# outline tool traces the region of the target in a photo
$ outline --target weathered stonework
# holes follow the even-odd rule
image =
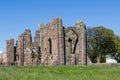
[[[49,23],[45,25],[40,27],[40,33],[42,33],[41,36],[41,40],[40,45],[41,43],[40,47],[41,45],[41,54],[42,52],[41,57],[41,64],[44,65],[64,65],[64,43],[63,39],[64,41],[63,35],[63,31],[62,20],[58,18],[54,19]]]
[[[65,44],[66,48],[66,65],[85,65],[86,63],[86,58],[85,60],[86,54],[86,28],[85,24],[81,21],[80,21],[76,23],[75,27],[70,27],[66,29],[65,30],[65,42],[66,46]]]
[[[0,64],[2,64],[3,59],[3,55],[1,53],[0,55]]]
[[[4,65],[7,64],[7,57],[5,52],[2,52],[0,55],[0,65]]]
[[[7,50],[6,53],[7,51],[7,65],[14,65],[15,61],[14,56],[15,58],[14,47],[14,39],[9,39],[11,40],[7,40],[7,48],[6,46]]]
[[[35,34],[34,41],[33,43],[31,35],[30,30],[25,30],[25,32],[20,35],[19,36],[15,46],[14,45],[14,40],[8,40],[7,43],[7,64],[10,65],[12,64],[17,65],[23,66],[40,65],[86,65],[88,60],[86,54],[86,28],[85,24],[81,21],[77,22],[75,25],[75,27],[72,27],[64,28],[62,24],[62,20],[58,18],[54,18],[50,23],[46,24],[40,24],[38,25],[38,29]]]

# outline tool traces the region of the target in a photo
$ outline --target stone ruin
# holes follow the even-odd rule
[[[8,63],[7,62],[6,53],[5,52],[1,52],[3,53],[0,53],[0,65]]]
[[[32,41],[31,31],[29,30],[25,30],[24,33],[23,33],[18,36],[18,40],[16,41],[16,45],[14,45],[14,39],[7,40],[6,50],[6,54],[7,60],[6,65],[14,65],[25,66],[40,65],[44,66],[51,65],[85,65],[89,63],[90,61],[86,53],[86,28],[85,24],[81,21],[76,22],[75,27],[71,27],[65,28],[62,24],[62,20],[59,18],[54,18],[50,23],[43,25],[45,24],[40,24],[38,25],[38,29],[35,34],[34,41]]]

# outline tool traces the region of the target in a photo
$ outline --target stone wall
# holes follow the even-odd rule
[[[7,43],[6,49],[8,50],[6,50],[7,56],[7,64],[10,65],[14,65],[15,61],[14,46],[14,39],[11,39],[6,41]]]
[[[16,65],[20,65],[20,66],[24,65],[24,48],[23,41],[24,39],[22,34],[18,36],[18,40],[16,46],[16,62],[15,60],[16,64]]]
[[[32,39],[30,31],[31,32],[30,30],[25,30],[25,32],[21,34],[18,38],[18,40],[16,46],[16,64],[18,65],[22,65],[20,66],[25,65],[31,65],[32,61],[31,55],[32,53],[31,44],[32,46]]]
[[[82,21],[78,21],[75,26],[76,27],[69,27],[66,29],[65,30],[65,39],[66,53],[66,65],[85,65],[86,64],[86,60],[88,59],[84,59],[86,56],[86,26],[85,25]]]
[[[4,52],[0,54],[0,65],[6,65],[7,63],[7,57],[5,52]]]
[[[20,34],[16,43],[15,48],[14,45],[14,40],[8,40],[7,43],[7,58],[8,64],[12,64],[15,63],[15,65],[25,66],[38,65],[86,65],[89,59],[87,59],[86,52],[86,28],[85,24],[81,21],[76,22],[75,26],[73,27],[64,28],[62,24],[62,20],[59,18],[53,18],[50,23],[46,24],[39,24],[34,37],[34,41],[32,43],[31,31],[29,30],[25,30],[24,33]]]
[[[2,56],[2,64],[5,65],[7,64],[7,57],[6,53],[3,53]]]
[[[40,41],[41,47],[41,54],[42,52],[41,57],[41,64],[46,65],[63,65],[64,63],[64,44],[63,39],[64,41],[63,36],[63,31],[62,20],[58,18],[57,18],[55,19],[54,19],[49,23],[45,25],[40,27],[40,34],[42,34],[41,37],[41,43]]]
[[[0,54],[0,64],[2,64],[3,60],[3,56],[4,55]]]

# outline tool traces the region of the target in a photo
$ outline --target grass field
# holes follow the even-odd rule
[[[90,66],[45,66],[47,67],[41,66],[30,66],[26,67],[12,66],[7,67],[1,66],[0,69],[0,80],[120,80],[120,67],[112,67],[108,66],[106,67]]]

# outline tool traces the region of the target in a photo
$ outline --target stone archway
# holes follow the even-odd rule
[[[75,65],[76,63],[76,47],[78,43],[78,36],[75,32],[75,31],[69,28],[70,29],[66,29],[65,37],[65,41],[66,53],[66,65]]]
[[[76,33],[71,29],[67,31],[65,35],[65,39],[66,51],[67,54],[72,54],[70,53],[75,54],[76,46],[78,41],[78,37]]]

